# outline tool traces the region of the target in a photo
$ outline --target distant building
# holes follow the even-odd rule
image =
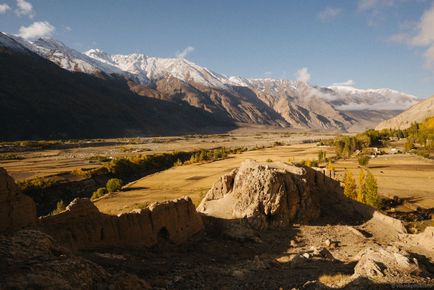
[[[399,150],[396,148],[391,148],[390,151],[391,154],[395,154],[399,153]]]

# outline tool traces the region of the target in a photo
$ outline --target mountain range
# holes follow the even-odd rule
[[[241,126],[261,125],[309,130],[353,131],[373,127],[378,123],[417,103],[417,97],[390,89],[374,89],[364,90],[343,86],[317,87],[303,81],[267,79],[250,79],[239,77],[229,77],[193,63],[183,58],[158,58],[136,53],[126,55],[106,53],[96,48],[81,53],[53,39],[40,39],[31,42],[13,35],[0,33],[0,61],[2,77],[0,81],[0,109],[6,113],[0,119],[6,126],[0,129],[0,136],[4,139],[108,137],[148,135],[160,135],[202,132],[218,132]]]

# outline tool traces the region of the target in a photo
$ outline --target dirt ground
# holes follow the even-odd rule
[[[320,282],[336,275],[341,279],[349,278],[354,272],[359,252],[368,247],[376,248],[390,246],[397,246],[408,250],[412,249],[400,243],[397,236],[392,238],[384,234],[381,225],[370,222],[358,225],[337,224],[301,225],[297,224],[288,229],[264,231],[260,233],[257,240],[237,240],[225,236],[205,218],[206,231],[186,244],[180,246],[164,244],[150,250],[134,252],[85,253],[85,257],[115,272],[124,271],[135,274],[149,282],[156,289],[300,289],[328,289]],[[378,285],[366,280],[355,279],[346,289],[389,289],[393,287],[405,289],[413,283],[421,283],[428,288],[434,283],[434,277],[428,271],[424,280],[408,277],[397,277],[393,284]],[[429,260],[433,257],[419,257],[419,263],[431,267]],[[362,229],[367,236],[363,237],[355,233],[354,228]],[[321,249],[327,249],[324,256],[316,256],[315,251]],[[308,256],[307,260],[296,258],[303,254]],[[327,239],[333,241],[332,246],[326,246]]]

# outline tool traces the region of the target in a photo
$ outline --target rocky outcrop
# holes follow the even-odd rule
[[[395,247],[390,246],[386,248],[368,248],[359,253],[356,258],[358,262],[355,267],[354,272],[354,277],[364,277],[377,282],[388,283],[394,283],[408,281],[412,275],[419,276],[423,271],[416,258],[410,256],[410,254]]]
[[[0,232],[13,231],[29,226],[35,223],[36,219],[36,208],[33,200],[29,197],[21,193],[21,192],[15,183],[12,177],[10,177],[4,169],[0,167]]]
[[[321,211],[320,205],[323,200],[337,200],[342,191],[338,182],[321,173],[309,168],[298,167],[282,163],[261,163],[251,160],[245,160],[239,168],[234,170],[230,173],[221,177],[208,192],[197,209],[207,215],[227,219],[243,219],[257,229],[273,228],[286,226],[294,222],[305,223],[319,218]],[[334,206],[339,206],[337,201]]]
[[[52,216],[41,217],[39,225],[41,229],[49,234],[66,246],[74,250],[86,250],[104,248],[136,248],[149,247],[161,242],[165,242],[177,244],[184,242],[202,230],[203,226],[201,218],[196,211],[190,198],[181,198],[176,200],[154,203],[147,208],[115,216],[103,214],[87,199],[75,199],[62,213]]]
[[[39,231],[31,230],[20,230],[12,236],[0,236],[0,289],[118,289],[151,289],[150,285],[133,274],[121,273],[111,274],[100,266],[90,261],[74,255],[67,249],[58,245],[51,237],[46,234]]]

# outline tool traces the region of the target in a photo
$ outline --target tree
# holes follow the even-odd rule
[[[366,192],[365,181],[366,175],[364,170],[362,169],[361,168],[359,175],[359,186],[357,192],[357,201],[364,203],[366,202]]]
[[[348,197],[352,199],[356,199],[356,183],[351,171],[347,170],[345,171],[344,180],[344,194]]]
[[[112,178],[107,181],[106,186],[107,191],[111,193],[111,192],[115,192],[118,191],[122,188],[122,184],[123,184],[122,180],[117,178]]]
[[[368,171],[365,182],[366,190],[366,203],[371,206],[378,209],[381,205],[381,200],[378,194],[378,189],[377,182],[375,178],[372,173]]]
[[[408,137],[406,142],[404,146],[406,152],[407,150],[407,152],[415,148],[414,142],[413,138],[409,137]]]
[[[358,157],[358,161],[359,165],[363,166],[367,166],[369,162],[370,158],[368,155],[362,154]]]
[[[318,159],[319,163],[325,162],[326,160],[326,152],[321,150],[318,153]]]

